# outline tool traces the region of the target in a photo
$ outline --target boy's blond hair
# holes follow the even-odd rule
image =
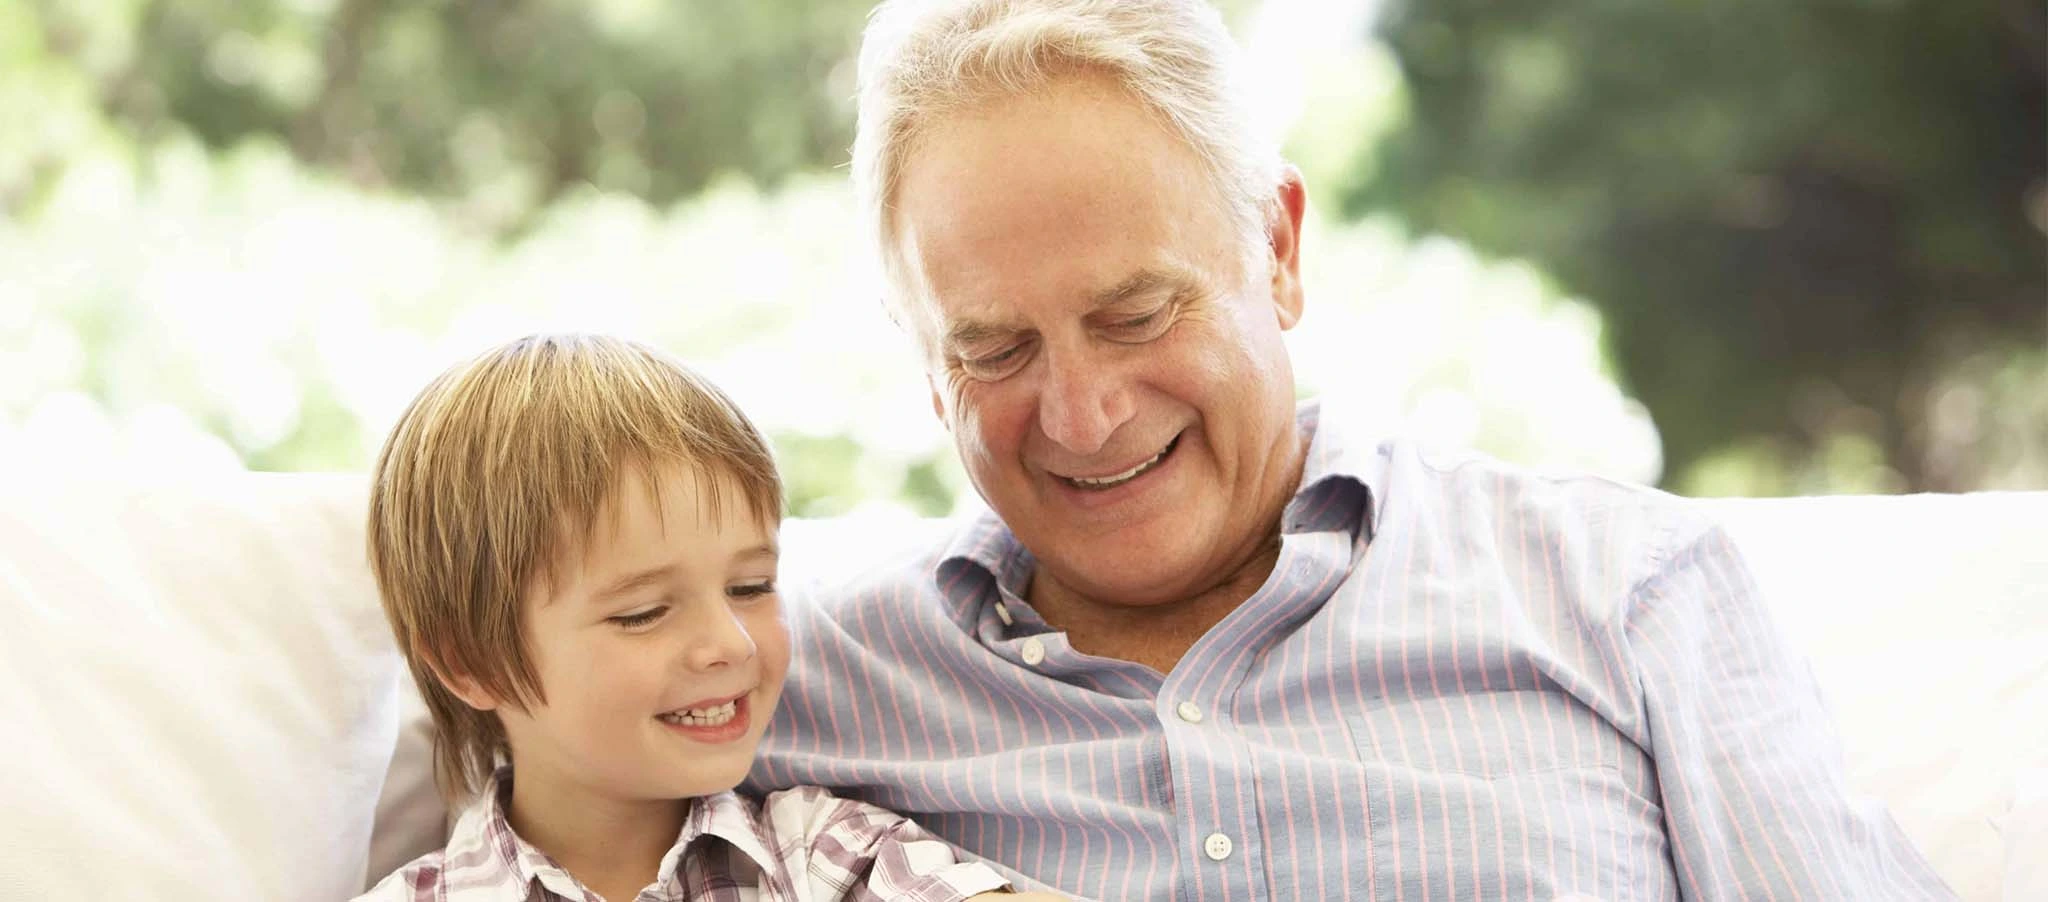
[[[484,786],[498,754],[509,751],[497,716],[467,706],[444,685],[442,678],[463,675],[494,697],[521,706],[545,702],[524,632],[523,598],[549,584],[590,538],[597,518],[629,470],[683,463],[712,513],[738,501],[764,522],[780,520],[781,487],[769,448],[755,427],[721,391],[666,354],[634,342],[587,334],[524,337],[455,367],[430,383],[403,414],[380,454],[372,480],[367,533],[369,557],[388,620],[435,723],[436,785],[452,801]]]

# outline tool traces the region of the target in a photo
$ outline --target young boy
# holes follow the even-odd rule
[[[451,370],[427,387],[394,427],[374,473],[368,528],[369,555],[389,621],[437,727],[436,772],[444,797],[471,798],[443,851],[424,856],[383,880],[363,900],[495,900],[957,900],[1006,889],[1007,881],[984,864],[957,862],[953,850],[900,816],[807,787],[753,801],[735,795],[778,698],[790,652],[775,587],[781,488],[767,445],[743,414],[717,389],[668,357],[636,343],[592,336],[540,336],[513,342]]]

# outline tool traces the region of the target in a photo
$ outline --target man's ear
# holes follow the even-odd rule
[[[945,411],[944,401],[931,376],[927,373],[926,378],[933,414],[950,433],[950,424],[947,419]]]
[[[891,305],[886,302],[891,320],[902,332],[913,346],[922,367],[930,396],[931,410],[944,428],[950,429],[946,416],[943,398],[933,377],[934,368],[938,366],[937,353],[934,349],[931,323],[928,310],[914,310]],[[913,299],[904,304],[923,303]]]
[[[1305,185],[1300,171],[1292,164],[1285,164],[1276,191],[1273,205],[1269,209],[1267,224],[1268,251],[1272,254],[1271,287],[1279,325],[1283,330],[1290,329],[1298,322],[1303,312],[1304,296],[1299,269],[1301,236],[1306,204]]]
[[[461,668],[444,664],[445,656],[436,655],[428,663],[429,668],[444,688],[468,706],[479,711],[492,711],[501,706],[502,701]]]

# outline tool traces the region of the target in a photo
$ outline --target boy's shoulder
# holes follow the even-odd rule
[[[454,902],[448,898],[444,869],[445,849],[425,854],[388,875],[368,891],[356,897],[352,902]]]
[[[956,848],[925,831],[907,816],[865,801],[840,796],[815,785],[802,785],[767,793],[750,810],[758,819],[756,829],[781,852],[780,866],[789,878],[809,886],[808,898],[896,898],[931,900],[960,900],[1009,887],[1010,880],[986,863],[963,857]],[[868,892],[856,896],[857,885]]]
[[[892,811],[858,800],[837,795],[827,789],[814,785],[800,785],[774,791],[755,798],[739,793],[727,794],[746,803],[748,811],[768,833],[780,839],[818,836],[847,825],[885,829],[908,819]]]
[[[524,899],[527,880],[521,871],[531,869],[533,862],[513,863],[521,857],[521,845],[497,803],[501,781],[506,779],[510,770],[500,770],[482,790],[462,805],[443,849],[424,854],[385,877],[354,902],[497,902],[502,899]]]

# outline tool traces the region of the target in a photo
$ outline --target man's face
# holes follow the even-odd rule
[[[1265,542],[1299,479],[1300,441],[1293,420],[1293,376],[1280,334],[1297,320],[1301,303],[1295,252],[1301,208],[1300,182],[1292,172],[1276,190],[1282,213],[1268,224],[1267,263],[1246,277],[1240,236],[1194,153],[1127,96],[1100,82],[1077,77],[940,122],[911,148],[896,197],[900,247],[914,291],[911,306],[938,409],[979,492],[1040,561],[1040,575],[1098,602],[1137,606],[1174,602],[1215,586]]]
[[[716,516],[701,501],[701,487],[691,470],[672,465],[650,474],[659,484],[658,500],[639,471],[624,479],[592,531],[581,558],[556,579],[551,592],[536,592],[526,602],[526,631],[546,704],[497,707],[511,747],[519,786],[545,780],[550,798],[669,801],[727,790],[744,778],[779,695],[790,654],[774,583],[777,567],[774,525],[751,518],[733,489]]]

